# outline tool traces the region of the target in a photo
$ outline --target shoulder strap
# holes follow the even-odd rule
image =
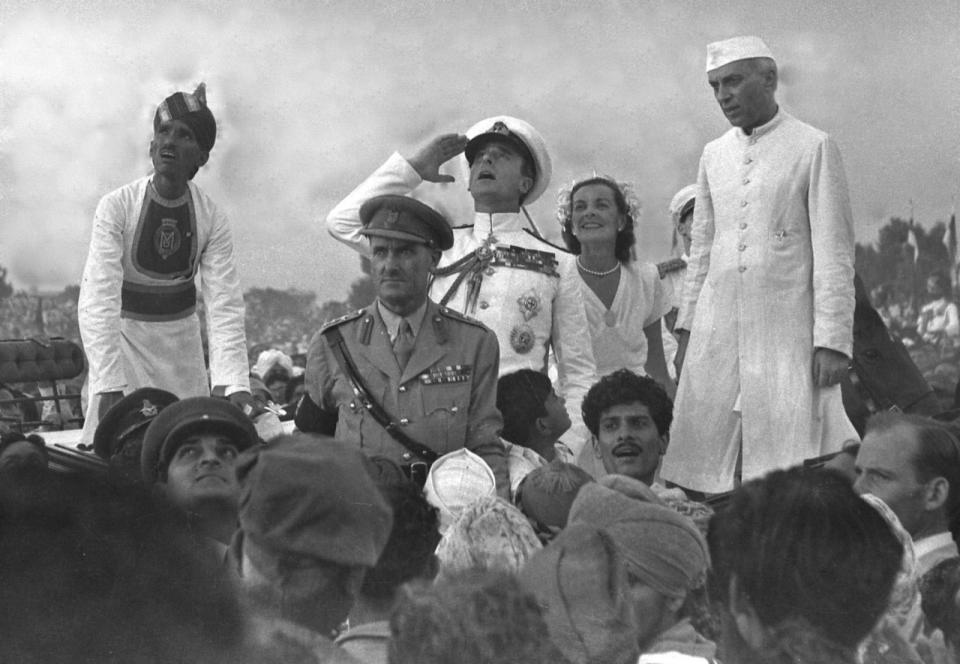
[[[439,456],[435,451],[411,438],[402,429],[372,396],[366,387],[351,356],[341,333],[337,327],[329,327],[322,332],[336,359],[339,366],[352,385],[355,394],[376,421],[385,429],[387,433],[408,450],[428,463],[433,463]]]

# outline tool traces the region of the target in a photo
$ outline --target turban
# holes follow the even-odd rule
[[[705,539],[690,519],[663,505],[642,482],[621,476],[613,476],[603,482],[628,490],[624,493],[599,483],[591,483],[582,487],[571,508],[569,522],[591,524],[609,534],[626,562],[627,568],[645,584],[669,597],[683,597],[687,591],[697,588],[704,582],[709,563],[709,555]]]
[[[177,92],[165,99],[158,107],[156,111],[153,124],[155,133],[163,121],[180,120],[189,126],[195,135],[198,145],[208,153],[214,145],[216,137],[216,123],[213,115],[207,106],[205,92],[205,84],[201,83],[192,94],[184,92]]]
[[[697,191],[697,184],[691,184],[684,187],[674,195],[669,206],[669,210],[675,224],[679,221],[682,216],[694,205]]]
[[[446,575],[471,569],[493,569],[516,573],[521,569],[533,553],[541,548],[541,544],[529,522],[520,511],[499,497],[487,496],[477,500],[465,508],[445,533],[437,549],[442,573]]]
[[[572,664],[635,662],[639,653],[636,638],[637,626],[623,559],[610,534],[589,524],[572,524],[545,548],[533,555],[519,575],[521,585],[536,597],[548,626],[551,640]]]

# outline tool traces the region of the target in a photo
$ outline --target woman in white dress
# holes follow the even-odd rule
[[[634,260],[632,248],[636,240],[634,226],[638,217],[639,205],[629,186],[604,177],[595,176],[575,183],[571,189],[560,192],[558,214],[565,244],[577,257],[577,267],[582,280],[581,288],[590,330],[598,376],[603,376],[623,367],[641,375],[648,375],[662,384],[672,397],[676,388],[669,377],[664,356],[660,319],[672,308],[669,284],[661,279],[655,265]]]

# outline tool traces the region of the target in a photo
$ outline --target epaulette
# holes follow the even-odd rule
[[[488,327],[478,320],[467,316],[459,312],[444,306],[440,306],[439,309],[440,313],[448,318],[461,322],[473,325],[486,330],[489,329]]]
[[[659,274],[659,278],[663,279],[666,275],[686,268],[687,264],[682,258],[677,257],[661,262],[656,265]]]
[[[327,330],[358,318],[364,315],[365,311],[366,310],[360,309],[332,320],[323,325],[321,329],[321,333]]]
[[[523,228],[523,231],[540,241],[549,246],[558,250],[563,253],[572,255],[572,252],[567,248],[553,243],[547,240],[543,237],[535,233],[527,228]]]

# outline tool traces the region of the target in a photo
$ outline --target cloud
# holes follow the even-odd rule
[[[244,286],[295,286],[317,290],[321,300],[344,298],[349,281],[360,274],[357,256],[331,239],[317,221],[395,149],[405,153],[436,132],[463,131],[482,117],[504,113],[528,119],[546,136],[554,160],[554,179],[547,193],[530,209],[545,232],[554,233],[555,192],[563,184],[595,169],[635,183],[644,203],[639,246],[643,259],[660,260],[669,254],[670,231],[665,207],[676,190],[694,179],[701,146],[727,129],[703,80],[702,61],[705,42],[743,32],[762,33],[783,62],[782,102],[797,116],[834,134],[844,153],[860,236],[869,240],[884,215],[903,214],[911,196],[922,224],[947,216],[958,178],[958,38],[954,32],[958,10],[950,0],[931,0],[921,8],[893,5],[881,12],[867,0],[802,7],[788,0],[765,3],[762,17],[748,0],[714,6],[696,2],[415,2],[85,3],[69,6],[9,0],[0,11],[0,105],[4,125],[0,139],[0,258],[19,287],[57,288],[79,280],[96,201],[108,191],[150,171],[147,149],[155,105],[169,93],[205,81],[220,131],[210,162],[196,179],[231,216]]]

